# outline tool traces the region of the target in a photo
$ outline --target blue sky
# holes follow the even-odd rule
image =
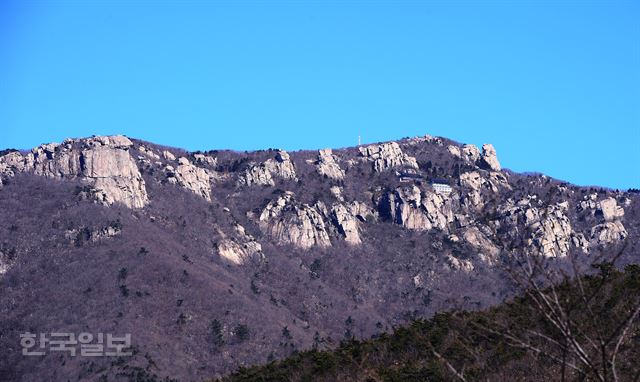
[[[489,1],[313,1],[223,1],[4,1],[0,1],[0,147],[25,148],[70,137],[117,133],[190,150],[225,148],[243,150],[279,147],[291,150],[355,145],[360,134],[364,143],[427,134],[444,136],[466,143],[494,143],[503,166],[518,171],[537,171],[581,185],[602,185],[617,188],[640,187],[640,2],[636,1]]]

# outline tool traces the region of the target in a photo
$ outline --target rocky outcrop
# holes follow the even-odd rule
[[[115,203],[120,203],[130,208],[142,208],[149,202],[144,181],[134,160],[129,153],[129,149],[133,144],[129,139],[123,136],[99,136],[85,139],[73,140],[66,140],[61,144],[52,143],[39,146],[24,156],[16,152],[10,153],[0,158],[0,172],[6,176],[10,176],[18,172],[28,172],[43,176],[62,179],[78,179],[89,187],[89,194],[99,202],[108,205]]]
[[[331,221],[338,231],[340,235],[344,238],[347,243],[354,245],[360,244],[362,241],[360,236],[361,224],[369,219],[375,219],[376,212],[364,203],[356,201],[346,204],[334,204],[331,209],[330,217]]]
[[[200,154],[194,154],[194,159],[196,164],[201,165],[207,165],[212,167],[216,167],[217,165],[217,158],[212,157],[208,155]]]
[[[497,172],[501,171],[501,167],[499,162],[497,158],[497,154],[495,148],[490,144],[484,144],[482,147],[482,154],[480,162],[481,167],[483,167],[489,170]]]
[[[574,233],[569,219],[567,215],[568,203],[564,202],[547,206],[542,208],[535,207],[532,203],[536,198],[531,197],[520,200],[515,206],[511,200],[504,206],[498,209],[501,215],[500,222],[500,229],[513,239],[518,240],[520,234],[524,239],[525,248],[531,248],[533,253],[549,257],[563,257],[568,255],[572,244],[585,251],[584,237],[577,233]]]
[[[624,240],[628,235],[626,229],[619,220],[602,223],[592,227],[590,235],[592,245],[597,246],[605,246]]]
[[[358,148],[362,157],[366,160],[372,162],[374,171],[381,172],[390,169],[402,167],[418,168],[416,159],[403,153],[398,143],[396,142],[388,142],[390,143],[377,144]]]
[[[331,214],[332,219],[347,243],[354,245],[360,244],[361,242],[358,219],[351,213],[347,207],[341,204],[337,204],[332,207]]]
[[[479,148],[472,144],[466,144],[464,145],[463,145],[461,150],[462,154],[462,157],[470,163],[475,164],[479,161],[480,157],[480,153]]]
[[[65,231],[65,238],[77,246],[81,246],[85,243],[94,243],[120,235],[122,231],[122,225],[118,222],[113,222],[106,226],[98,228],[83,227],[71,229]]]
[[[254,237],[246,233],[244,227],[239,224],[234,225],[235,235],[229,238],[221,232],[222,240],[218,243],[217,248],[219,256],[226,260],[238,265],[242,265],[250,259],[258,257],[263,257],[262,248],[261,244],[256,241]]]
[[[171,166],[164,167],[169,183],[177,184],[184,188],[185,188],[211,202],[211,190],[210,177],[207,170],[191,164],[187,158],[181,157],[178,161],[178,165],[175,169]]]
[[[479,227],[471,226],[464,230],[462,237],[463,240],[477,249],[479,258],[487,262],[492,263],[496,258],[500,252],[500,250]]]
[[[271,186],[275,185],[274,177],[287,180],[297,180],[295,169],[294,165],[286,151],[278,151],[275,157],[267,160],[259,164],[254,164],[245,170],[238,183],[241,185],[264,185]]]
[[[317,208],[304,204],[300,205],[295,202],[293,193],[287,192],[276,200],[268,203],[262,212],[259,218],[259,224],[262,231],[267,234],[278,244],[290,244],[302,248],[307,249],[314,246],[327,247],[331,245],[323,217]]]
[[[452,155],[459,158],[462,157],[461,151],[459,147],[451,145],[450,144],[447,148],[448,152]]]
[[[119,202],[131,208],[142,208],[148,201],[145,183],[133,159],[126,150],[116,146],[110,146],[108,144],[83,150],[79,163],[82,167],[82,174],[85,179],[93,180],[93,195],[100,202],[107,205]],[[73,152],[63,156],[60,164],[75,163],[75,161],[67,161],[71,158],[75,159]]]
[[[324,149],[319,151],[318,159],[316,163],[318,173],[323,176],[333,179],[338,180],[342,180],[345,175],[344,171],[342,170],[337,162],[337,158],[333,155],[331,149]]]
[[[623,206],[618,206],[616,198],[610,197],[598,201],[598,193],[593,193],[584,197],[577,206],[577,211],[587,215],[590,219],[594,219],[599,223],[592,227],[589,233],[589,245],[599,247],[606,246],[623,240],[629,235],[621,221],[625,213]]]
[[[153,159],[158,160],[160,159],[160,156],[151,149],[144,146],[145,145],[140,145],[138,148],[139,151],[149,157]]]
[[[606,222],[611,222],[618,219],[622,218],[624,215],[624,211],[623,207],[617,205],[616,199],[609,197],[599,202],[597,206],[597,213],[601,214]]]
[[[395,223],[412,230],[429,230],[435,228],[442,230],[447,230],[449,223],[454,221],[452,202],[448,195],[427,191],[423,191],[415,185],[409,187],[399,188],[383,197],[381,201],[380,208],[381,213]]]
[[[461,259],[450,254],[445,257],[448,268],[452,270],[467,272],[472,272],[475,268],[473,264],[470,260],[466,259]]]
[[[468,210],[475,211],[479,211],[483,208],[485,203],[483,197],[484,192],[492,194],[498,193],[502,189],[509,189],[511,188],[506,177],[502,173],[490,172],[488,177],[485,177],[486,173],[482,173],[478,171],[464,172],[459,177],[462,190],[462,203]]]
[[[164,159],[171,161],[175,161],[176,159],[175,155],[169,151],[168,150],[164,150],[162,153]]]

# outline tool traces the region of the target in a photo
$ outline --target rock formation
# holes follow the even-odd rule
[[[219,256],[235,264],[239,265],[243,264],[251,258],[257,256],[263,257],[261,244],[256,241],[254,237],[246,233],[244,227],[239,224],[234,225],[235,232],[235,236],[230,238],[225,235],[221,232],[219,232],[223,238],[218,244],[217,247]]]
[[[207,170],[191,164],[187,158],[181,157],[178,161],[179,165],[175,169],[171,166],[164,167],[169,181],[171,183],[177,184],[204,198],[208,201],[211,201],[211,192],[210,177]]]
[[[480,152],[478,148],[474,145],[472,144],[465,144],[462,148],[462,156],[470,163],[475,164],[479,161],[480,157]]]
[[[262,212],[259,218],[260,227],[262,231],[270,236],[273,240],[279,244],[290,244],[305,249],[314,246],[327,247],[331,245],[323,217],[317,209],[306,204],[298,205],[295,201],[291,192],[287,192],[276,200],[268,203]]]
[[[501,168],[500,164],[497,158],[497,154],[495,148],[490,144],[484,144],[482,147],[482,156],[480,162],[481,166],[493,171],[500,172]]]
[[[238,183],[242,185],[264,185],[273,186],[275,183],[274,178],[279,178],[287,180],[297,180],[294,164],[290,159],[289,154],[285,151],[278,151],[275,158],[271,158],[259,164],[255,164],[246,169],[246,170],[242,177],[240,178]]]
[[[144,181],[128,149],[133,145],[129,139],[123,136],[100,136],[90,138],[77,140],[66,140],[61,144],[48,144],[39,146],[24,156],[16,152],[12,152],[0,158],[0,170],[5,176],[24,171],[33,173],[37,175],[63,179],[78,179],[90,187],[89,193],[99,202],[108,205],[115,203],[120,203],[130,208],[142,208],[149,202]]]
[[[567,255],[573,243],[581,247],[583,246],[581,238],[574,233],[569,219],[566,213],[569,205],[565,202],[538,208],[531,203],[537,200],[534,196],[520,200],[516,205],[511,202],[499,208],[500,218],[500,228],[515,240],[524,239],[527,248],[532,248],[533,252],[548,257],[563,257]]]
[[[451,199],[447,195],[428,191],[424,192],[415,185],[398,188],[381,199],[380,211],[395,223],[412,230],[429,230],[435,228],[442,230],[447,230],[448,224],[454,221],[454,217]]]
[[[617,242],[624,240],[628,235],[627,231],[623,225],[620,221],[616,220],[617,221],[611,221],[596,225],[591,230],[590,236],[591,238],[591,243],[595,246],[605,246]]]
[[[207,165],[212,167],[216,167],[217,165],[217,159],[208,155],[200,154],[194,154],[193,156],[195,160],[195,163],[199,165]]]
[[[600,213],[606,222],[611,222],[618,219],[622,218],[624,215],[624,211],[623,207],[617,205],[617,201],[612,196],[601,201],[597,205],[597,212]]]
[[[488,177],[483,177],[487,174],[478,171],[464,172],[459,177],[462,190],[462,203],[471,211],[479,211],[484,207],[484,203],[483,193],[496,194],[502,189],[509,189],[511,188],[506,177],[501,173],[490,172]]]
[[[416,159],[403,153],[398,143],[396,142],[388,142],[390,143],[377,144],[358,148],[362,157],[372,162],[374,171],[379,172],[394,168],[407,167],[417,169],[418,167]]]
[[[324,149],[319,151],[318,159],[316,163],[318,173],[323,176],[327,176],[329,178],[337,180],[342,180],[345,175],[344,171],[342,170],[337,162],[337,158],[333,155],[331,149]]]

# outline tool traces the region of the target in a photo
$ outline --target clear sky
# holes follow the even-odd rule
[[[365,143],[426,134],[445,136],[468,144],[494,143],[503,166],[518,171],[537,171],[581,185],[597,184],[616,188],[640,187],[640,1],[392,1],[221,1],[0,1],[0,147],[29,148],[45,142],[95,134],[120,134],[193,150],[229,148],[243,150],[279,147],[287,150],[355,146],[359,134]]]

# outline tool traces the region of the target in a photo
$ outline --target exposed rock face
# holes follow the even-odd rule
[[[462,199],[463,204],[470,210],[480,211],[484,207],[483,192],[494,193],[499,192],[501,188],[507,189],[511,188],[505,176],[500,173],[490,172],[488,178],[483,177],[481,173],[477,171],[472,171],[460,174],[460,183],[463,192]]]
[[[611,222],[607,222],[594,226],[591,230],[591,242],[596,246],[604,246],[620,241],[624,240],[628,235],[627,231],[620,221],[615,221]]]
[[[472,144],[465,144],[462,148],[462,157],[466,159],[469,162],[475,164],[480,158],[480,152],[478,148],[474,145]]]
[[[147,156],[153,159],[158,160],[160,159],[160,155],[159,155],[153,151],[153,150],[142,145],[140,145],[138,149],[141,152]]]
[[[319,151],[318,160],[316,164],[318,172],[321,175],[326,176],[332,179],[341,180],[344,178],[345,174],[337,162],[337,158],[333,155],[331,149],[324,149]]]
[[[589,236],[589,241],[587,245],[596,246],[606,246],[625,239],[628,235],[627,231],[620,220],[624,217],[625,212],[623,207],[618,205],[616,199],[611,197],[598,201],[598,195],[595,193],[583,197],[585,198],[577,205],[577,211],[585,213],[589,216],[598,219],[601,223],[592,227]]]
[[[337,204],[332,207],[331,215],[334,223],[344,237],[346,242],[350,244],[356,245],[361,243],[361,240],[359,230],[359,224],[357,219],[345,205]]]
[[[83,166],[83,177],[93,180],[93,195],[99,201],[108,205],[118,202],[122,203],[131,208],[142,208],[148,201],[145,183],[134,161],[126,150],[106,146],[99,146],[82,151],[82,158],[80,162]],[[75,163],[66,160],[74,156],[69,154],[62,163]]]
[[[217,159],[213,157],[207,155],[201,154],[194,154],[195,163],[201,165],[208,165],[214,168],[217,164]]]
[[[447,263],[450,269],[467,272],[471,272],[475,269],[473,263],[469,260],[461,259],[456,257],[449,254],[446,258]]]
[[[336,204],[332,206],[330,219],[348,244],[356,245],[361,243],[360,230],[360,223],[366,221],[367,217],[373,217],[375,220],[375,211],[365,204],[357,201],[356,201],[346,204]]]
[[[239,184],[249,185],[267,185],[271,186],[275,185],[274,178],[275,177],[288,180],[297,180],[295,168],[287,152],[283,151],[278,151],[275,158],[269,159],[260,164],[254,165],[248,168],[239,180]]]
[[[244,228],[239,224],[235,224],[235,237],[227,238],[226,235],[222,234],[223,238],[219,244],[218,242],[218,254],[223,258],[235,264],[239,265],[243,264],[251,258],[258,256],[262,257],[263,256],[261,244],[256,241],[253,236],[246,233]]]
[[[603,217],[606,222],[610,222],[622,218],[624,215],[624,211],[623,207],[617,205],[616,199],[610,197],[603,200],[598,203],[598,212],[602,214]]]
[[[480,254],[481,258],[489,260],[489,259],[493,260],[500,252],[500,249],[477,227],[473,226],[466,229],[463,234],[463,240],[477,248]]]
[[[456,157],[461,157],[462,155],[460,150],[461,149],[456,146],[451,145],[447,146],[447,151],[448,149],[449,153]]]
[[[176,159],[175,155],[169,151],[168,150],[164,150],[162,153],[163,157],[167,160],[171,161],[175,161]]]
[[[373,161],[373,169],[377,172],[381,172],[389,169],[401,167],[418,168],[416,159],[403,153],[398,143],[396,142],[390,142],[377,145],[372,145],[364,147],[359,147],[360,154],[369,161]]]
[[[268,203],[262,212],[259,219],[261,230],[267,234],[279,244],[291,244],[298,247],[307,249],[313,246],[328,247],[331,243],[325,225],[323,218],[319,211],[315,208],[305,204],[300,205],[296,204],[293,198],[293,193],[287,192],[276,200]]]
[[[417,186],[413,185],[406,188],[399,188],[394,192],[388,194],[382,199],[380,209],[382,213],[386,215],[395,223],[412,230],[429,230],[435,228],[442,230],[447,230],[448,224],[454,221],[454,215],[451,200],[448,195],[432,192],[422,192]]]
[[[482,155],[480,164],[484,167],[492,171],[500,172],[501,168],[500,164],[497,158],[497,154],[495,148],[490,144],[484,144],[482,147]]]
[[[519,235],[524,235],[525,245],[533,247],[533,252],[549,257],[562,257],[568,254],[571,244],[582,246],[581,237],[574,235],[569,219],[566,214],[568,206],[567,202],[547,206],[542,209],[532,206],[531,202],[534,198],[520,200],[515,206],[512,202],[499,209],[502,216],[500,222],[501,227],[516,240]],[[524,227],[524,232],[521,232],[520,227]]]
[[[175,171],[172,166],[168,166],[164,169],[167,171],[167,177],[171,183],[176,183],[181,186],[204,198],[208,201],[211,201],[211,189],[209,173],[205,169],[192,165],[187,158],[182,157],[178,159],[179,164]]]
[[[5,176],[24,171],[47,177],[58,178],[79,179],[91,187],[90,194],[98,201],[105,204],[121,203],[130,208],[142,208],[149,202],[144,181],[135,162],[127,150],[133,145],[129,139],[123,136],[101,136],[79,140],[66,140],[61,144],[48,144],[39,146],[24,156],[16,152],[12,152],[0,158],[0,170]]]
[[[96,229],[92,229],[88,227],[84,227],[72,229],[65,231],[65,238],[76,245],[80,245],[84,242],[88,242],[93,243],[97,242],[120,235],[122,231],[120,224],[114,222],[114,223],[104,227]]]

